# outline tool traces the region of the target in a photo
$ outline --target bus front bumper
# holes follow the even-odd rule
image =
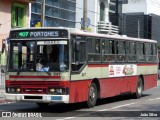
[[[10,101],[14,102],[12,101],[19,102],[38,102],[42,103],[40,102],[44,103],[42,102],[47,103],[69,103],[69,95],[54,95],[38,94],[10,94],[6,93],[5,96],[6,101]]]

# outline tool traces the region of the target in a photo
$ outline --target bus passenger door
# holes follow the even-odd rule
[[[72,59],[71,66],[71,79],[70,96],[70,102],[72,103],[86,101],[88,96],[87,97],[88,91],[87,86],[88,88],[87,80],[87,76],[86,59],[86,43],[84,39],[79,36],[79,37],[73,40],[72,43],[72,57],[71,61]]]

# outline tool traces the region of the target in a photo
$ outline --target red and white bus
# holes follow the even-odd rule
[[[144,90],[157,86],[157,50],[156,41],[147,39],[142,39],[116,35],[109,35],[90,33],[74,29],[64,28],[39,28],[17,29],[11,30],[9,40],[9,47],[8,68],[6,76],[6,100],[13,101],[24,102],[28,101],[37,103],[38,106],[45,106],[51,103],[74,103],[86,101],[88,107],[92,107],[96,105],[97,99],[110,97],[126,93],[132,93],[136,98],[140,98]]]

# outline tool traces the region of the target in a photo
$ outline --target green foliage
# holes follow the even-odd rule
[[[158,42],[157,47],[160,51],[160,43],[159,44]]]

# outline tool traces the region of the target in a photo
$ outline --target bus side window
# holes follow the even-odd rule
[[[86,44],[85,40],[73,40],[72,46],[73,44],[72,49],[72,71],[78,72],[81,68],[86,62]]]
[[[145,52],[144,47],[144,43],[139,43],[141,42],[137,43],[136,48],[137,52],[136,50],[137,56],[137,58],[139,62],[144,62],[145,60],[145,55],[144,50]]]
[[[126,50],[127,54],[128,62],[135,62],[136,60],[136,46],[135,42],[126,42],[126,47],[127,45]]]
[[[101,62],[100,46],[100,39],[92,38],[87,38],[87,50],[88,54],[87,52],[88,59],[88,62],[93,62],[91,63],[96,62]]]
[[[76,60],[79,62],[77,63],[82,63],[86,62],[86,42],[78,42],[77,46],[79,50],[76,51]]]
[[[157,45],[155,44],[153,44],[153,61],[158,61],[157,56]]]
[[[145,47],[146,55],[145,53],[146,57],[146,62],[152,62],[153,60],[153,44],[147,43],[145,43]]]
[[[125,45],[126,47],[125,43],[126,45],[125,41],[117,41],[116,45],[117,49],[117,61],[122,62],[122,61],[126,61],[126,50]]]
[[[115,45],[113,40],[103,39],[102,40],[102,61],[105,62],[111,62],[115,61]]]

